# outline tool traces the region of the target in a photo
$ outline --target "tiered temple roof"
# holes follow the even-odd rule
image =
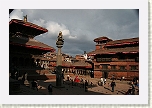
[[[23,46],[24,47],[37,49],[41,50],[50,51],[54,51],[56,50],[52,47],[45,44],[34,39],[20,38],[15,37],[11,37],[10,40],[9,39],[11,45]]]
[[[9,28],[11,33],[17,33],[18,32],[22,34],[26,34],[35,36],[48,32],[48,30],[35,24],[22,20],[14,19],[12,19],[9,23]]]
[[[92,68],[91,64],[90,64],[83,60],[76,62],[72,64],[74,66],[72,67],[79,68]]]
[[[124,48],[120,48],[108,49],[104,50],[106,49],[101,49],[90,52],[87,54],[90,55],[103,54],[110,54],[123,53],[138,53],[139,51],[139,47],[133,47],[129,48],[131,47],[128,47]]]
[[[10,35],[9,39],[10,45],[14,45],[21,46],[28,48],[30,48],[46,51],[54,51],[56,50],[52,47],[45,44],[34,39],[35,36],[48,32],[48,30],[35,24],[22,20],[14,19],[12,19],[9,23],[9,29]]]
[[[112,41],[107,42],[104,46],[106,48],[102,49],[97,49],[86,54],[90,55],[103,54],[109,54],[124,53],[138,53],[139,51],[139,46],[125,47],[121,47],[121,46],[130,44],[134,45],[132,44],[139,44],[139,38],[138,37],[136,38],[125,39]],[[119,48],[108,48],[108,46],[120,46]]]
[[[105,46],[109,46],[120,45],[133,44],[139,43],[139,37],[136,38],[124,39],[112,41],[106,43]]]
[[[113,41],[107,37],[103,36],[102,36],[100,37],[99,37],[95,39],[94,38],[94,42],[98,42],[105,41]]]

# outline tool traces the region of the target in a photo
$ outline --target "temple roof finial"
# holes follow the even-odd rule
[[[22,17],[24,17],[24,22],[27,22],[27,15]]]

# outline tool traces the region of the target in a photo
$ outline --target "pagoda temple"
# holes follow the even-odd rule
[[[11,70],[14,67],[18,69],[20,73],[20,76],[24,74],[25,72],[29,74],[35,74],[34,71],[35,73],[37,69],[41,69],[43,66],[42,65],[42,61],[45,61],[40,59],[41,58],[43,58],[44,54],[48,52],[54,52],[55,50],[54,48],[45,44],[34,39],[35,36],[38,36],[47,32],[48,32],[48,30],[44,28],[30,22],[28,22],[27,17],[27,15],[25,15],[23,20],[13,19],[9,22],[9,65]],[[10,70],[10,74],[12,71]]]
[[[124,39],[118,40],[113,40],[108,38],[104,36],[94,39],[94,42],[96,42],[95,49],[94,51],[86,53],[91,57],[93,64],[94,62],[94,77],[99,78],[103,77],[104,78],[110,78],[121,79],[123,76],[126,80],[130,80],[136,77],[137,78],[139,78],[139,37],[135,38]]]

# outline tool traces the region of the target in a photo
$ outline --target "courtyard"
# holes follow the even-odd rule
[[[83,84],[80,84],[72,85],[71,81],[67,81],[65,80],[62,88],[60,88],[56,87],[56,79],[48,80],[37,80],[39,86],[38,87],[38,91],[36,90],[31,89],[31,82],[30,80],[28,84],[22,85],[20,87],[20,92],[14,94],[17,95],[49,95],[47,88],[50,83],[53,85],[53,90],[52,95],[125,95],[126,91],[127,92],[131,85],[130,86],[129,81],[125,81],[115,80],[116,84],[115,91],[113,92],[111,92],[111,85],[110,87],[111,80],[109,79],[107,79],[106,84],[103,86],[99,86],[97,82],[101,80],[97,78],[86,78],[83,80],[87,80],[89,83],[88,87],[88,91],[86,92],[85,92]],[[135,90],[135,95],[139,95],[138,88],[137,86]],[[92,81],[92,86],[91,84]]]

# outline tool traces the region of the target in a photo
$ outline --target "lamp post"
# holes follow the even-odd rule
[[[57,63],[56,68],[56,86],[58,87],[62,87],[63,82],[63,78],[62,74],[63,76],[62,71],[62,61],[61,48],[63,47],[64,41],[63,36],[61,31],[60,30],[58,37],[57,38],[56,45],[58,49],[57,56],[57,61],[56,65]]]

